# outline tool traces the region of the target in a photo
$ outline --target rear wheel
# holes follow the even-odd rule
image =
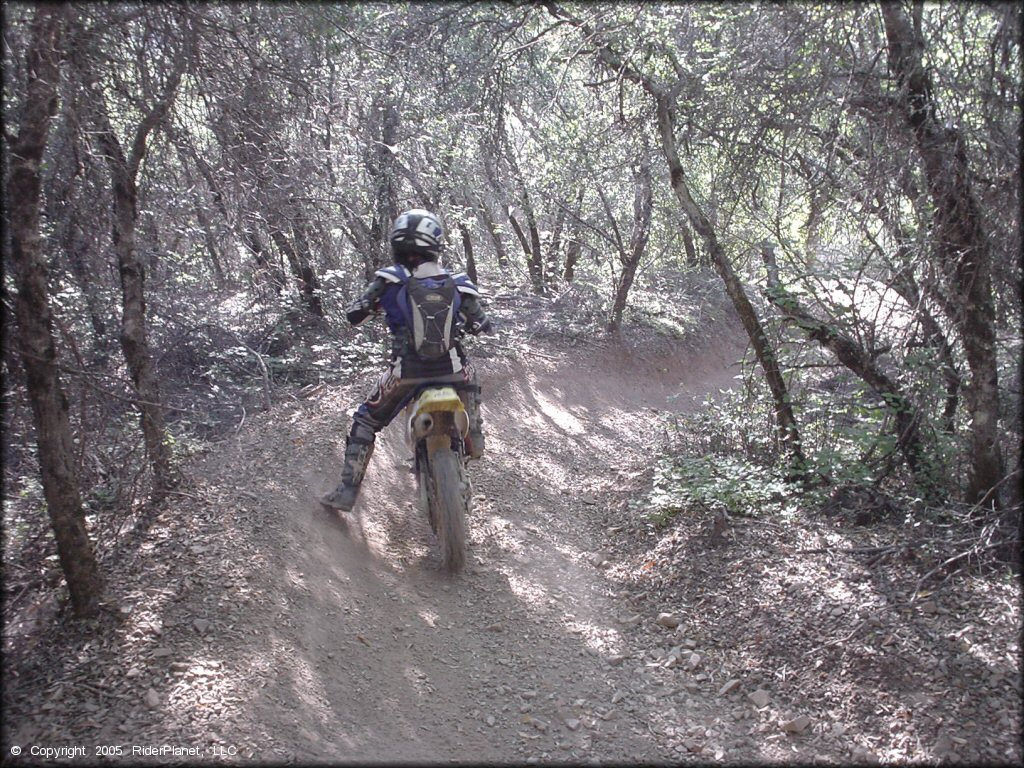
[[[434,508],[436,531],[440,544],[443,566],[449,573],[458,573],[464,568],[466,553],[466,525],[467,505],[466,481],[463,474],[462,464],[457,454],[449,448],[442,448],[434,452],[430,459],[430,463],[433,475]]]

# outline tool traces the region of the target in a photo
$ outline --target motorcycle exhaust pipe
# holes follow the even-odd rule
[[[430,433],[434,425],[434,419],[431,413],[424,413],[415,417],[412,422],[412,434],[416,440],[420,439]]]

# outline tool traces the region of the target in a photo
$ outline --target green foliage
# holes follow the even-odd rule
[[[728,455],[710,455],[699,457],[682,456],[673,458],[663,457],[656,466],[651,491],[641,503],[654,522],[664,525],[677,515],[694,508],[710,511],[722,510],[734,516],[780,518],[791,516],[798,510],[801,501],[794,487],[786,482],[780,469],[768,467]]]
[[[166,432],[164,442],[170,448],[173,462],[177,466],[181,466],[186,459],[203,453],[209,446],[208,442],[202,439],[194,430],[189,428],[188,421],[180,420],[175,424],[176,428],[173,432],[169,430]]]
[[[770,399],[758,386],[748,386],[742,389],[731,389],[706,398],[697,412],[673,418],[668,426],[671,452],[681,455],[697,456],[710,455],[738,455],[749,461],[770,466],[778,459],[777,441]]]
[[[760,378],[749,374],[738,378],[741,385],[706,399],[696,413],[667,419],[668,451],[675,478],[701,489],[699,499],[707,507],[719,492],[723,503],[732,511],[743,508],[745,493],[757,499],[756,487],[763,486],[762,498],[775,494],[774,481],[784,476],[771,399]],[[792,388],[794,409],[801,431],[802,445],[812,488],[883,486],[898,494],[910,488],[894,431],[893,409],[850,373],[832,365],[804,372],[805,381]],[[939,430],[936,416],[923,425],[933,455],[924,458],[935,466],[956,469],[935,474],[943,481],[942,493],[954,488],[962,469],[957,459],[963,453],[963,437]],[[804,497],[807,504],[821,503],[816,491]],[[681,490],[672,488],[670,479],[661,480],[668,491],[679,494]],[[687,499],[694,500],[696,491],[687,489]],[[788,493],[799,494],[799,489],[791,488]]]

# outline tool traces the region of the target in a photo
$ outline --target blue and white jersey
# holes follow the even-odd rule
[[[422,288],[439,290],[451,280],[455,288],[448,331],[452,331],[451,323],[454,318],[472,334],[488,330],[490,326],[479,304],[480,291],[464,273],[451,274],[433,262],[425,262],[411,272],[403,266],[396,264],[376,271],[374,280],[348,313],[350,322],[357,326],[369,318],[371,311],[383,311],[392,337],[392,354],[396,376],[421,377],[458,373],[463,367],[461,346],[453,343],[445,357],[436,360],[424,361],[409,353],[409,340],[415,337],[417,329],[407,290],[410,278],[416,278]]]

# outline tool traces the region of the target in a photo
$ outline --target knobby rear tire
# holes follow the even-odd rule
[[[448,447],[436,451],[430,459],[434,482],[437,535],[440,545],[443,568],[451,574],[459,573],[465,565],[466,553],[466,534],[467,496],[464,490],[465,479],[463,475],[462,464],[457,454]]]

